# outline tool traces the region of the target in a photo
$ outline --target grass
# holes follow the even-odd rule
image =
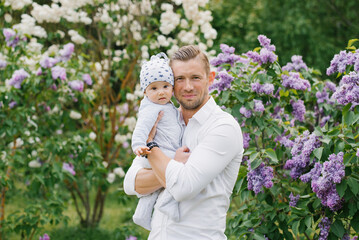
[[[39,239],[39,237],[46,233],[49,235],[51,240],[124,240],[131,235],[136,236],[138,240],[147,239],[148,235],[148,231],[134,224],[132,220],[132,216],[137,202],[136,197],[132,197],[124,196],[115,189],[112,188],[106,199],[105,207],[102,219],[98,227],[91,229],[87,229],[79,227],[79,218],[76,213],[75,206],[70,202],[63,214],[69,218],[67,225],[63,222],[57,225],[46,225],[36,233],[33,239]],[[23,210],[26,206],[26,199],[20,196],[12,196],[10,200],[6,203],[5,213],[9,214],[17,210]],[[6,233],[4,240],[21,239],[21,236],[15,233]]]

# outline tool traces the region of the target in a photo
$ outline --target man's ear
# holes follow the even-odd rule
[[[212,85],[214,81],[215,77],[215,72],[213,71],[212,70],[209,74],[209,85]]]

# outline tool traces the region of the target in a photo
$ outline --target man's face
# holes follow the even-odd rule
[[[173,61],[171,65],[174,76],[175,83],[174,88],[174,94],[177,100],[181,105],[182,108],[188,110],[193,110],[198,111],[205,103],[209,96],[208,92],[208,88],[212,79],[210,80],[206,73],[204,65],[200,58],[196,56],[196,58],[186,61],[181,61],[177,60]]]

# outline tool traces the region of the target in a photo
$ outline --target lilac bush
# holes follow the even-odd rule
[[[278,64],[275,47],[266,36],[260,35],[258,39],[260,43],[260,48],[237,55],[232,47],[226,46],[213,63],[217,69],[217,86],[227,86],[219,91],[213,91],[216,100],[226,111],[231,113],[239,122],[243,130],[244,161],[249,163],[241,166],[233,200],[239,211],[234,208],[228,224],[230,234],[250,239],[265,235],[270,239],[335,239],[359,233],[359,229],[356,225],[359,218],[359,212],[353,204],[359,196],[358,183],[359,143],[357,135],[359,120],[358,93],[357,51],[351,46],[345,51],[335,56],[327,72],[333,74],[339,72],[340,81],[333,81],[307,66],[301,56],[295,54],[289,63],[282,67]],[[219,74],[224,68],[226,74],[233,77],[230,82],[219,78]],[[229,55],[236,56],[237,61],[218,61]],[[239,231],[249,227],[249,221],[251,231]]]

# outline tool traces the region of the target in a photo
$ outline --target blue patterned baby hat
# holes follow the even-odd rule
[[[140,75],[140,80],[141,90],[144,91],[147,87],[150,84],[157,81],[164,81],[170,83],[173,87],[174,83],[174,79],[172,70],[170,66],[169,65],[169,60],[166,54],[162,52],[158,54],[151,56],[150,60],[142,64]]]

